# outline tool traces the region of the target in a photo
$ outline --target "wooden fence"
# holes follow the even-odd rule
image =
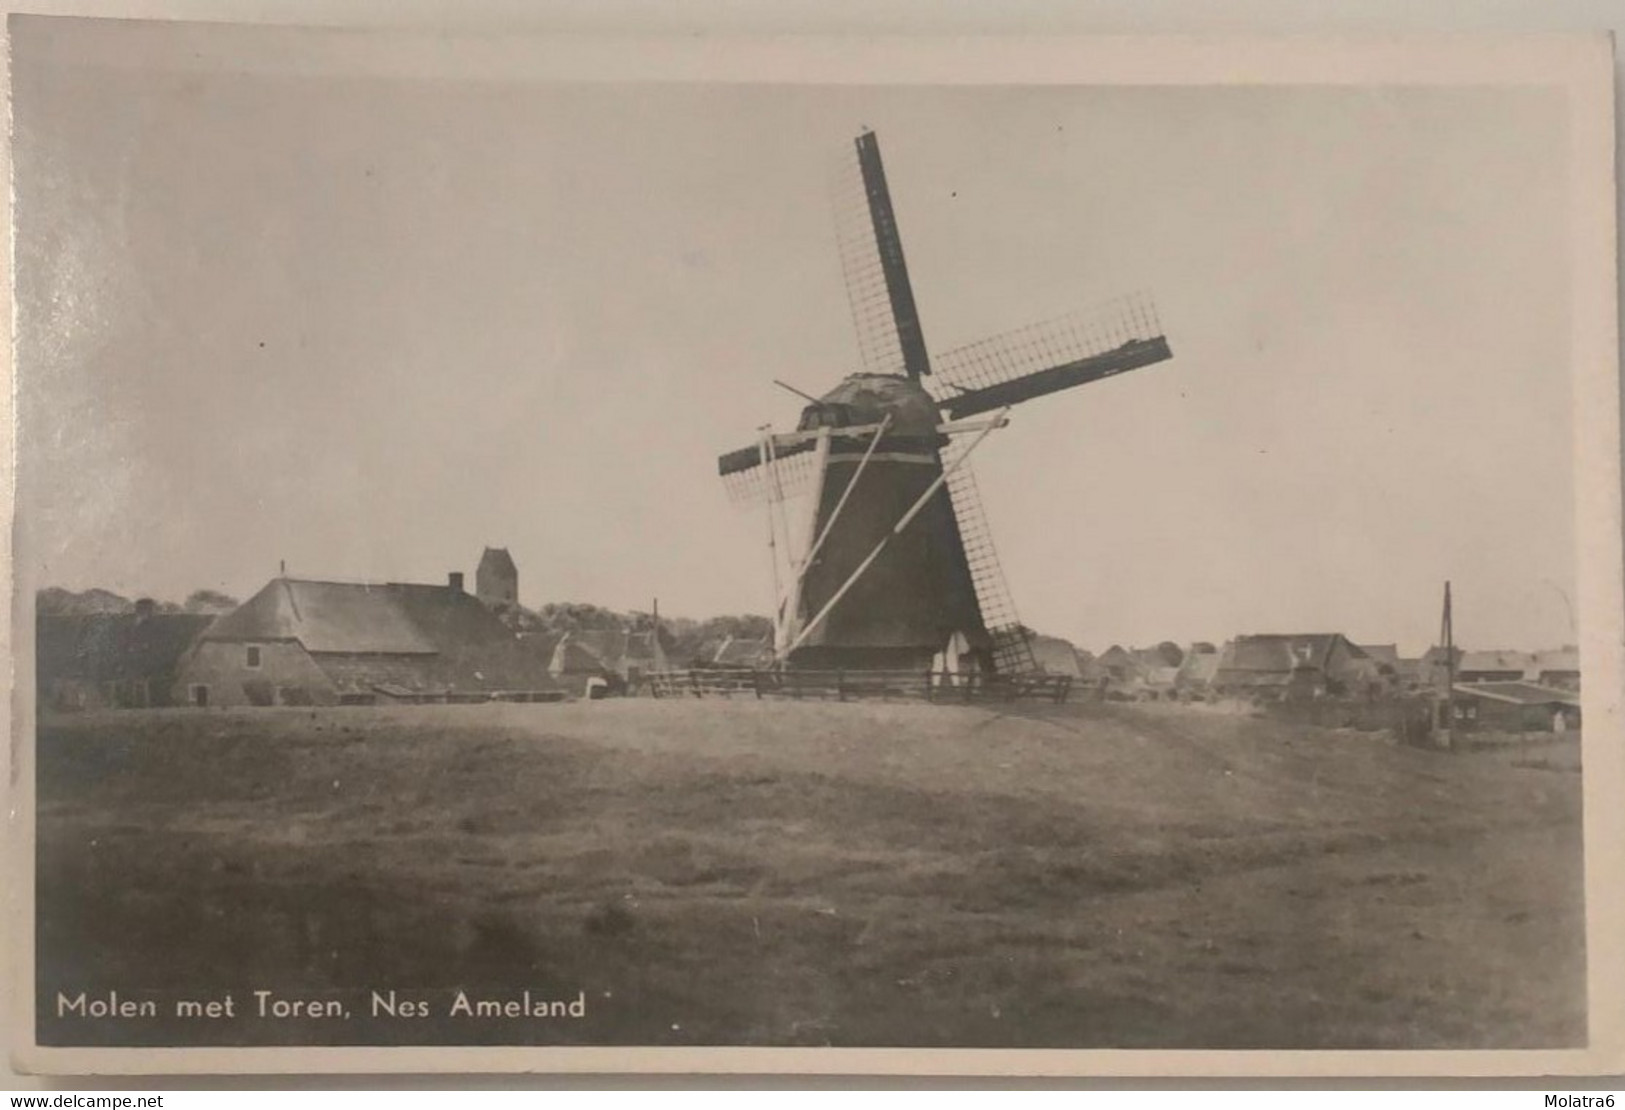
[[[707,697],[808,700],[890,700],[944,703],[1007,702],[1026,699],[1065,702],[1075,680],[1067,675],[972,675],[922,671],[693,669],[657,672],[646,675],[643,690],[655,698]]]

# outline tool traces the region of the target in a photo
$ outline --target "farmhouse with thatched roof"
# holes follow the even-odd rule
[[[453,573],[445,585],[393,583],[372,584],[276,578],[232,612],[218,619],[182,658],[173,691],[177,701],[197,705],[351,704],[505,700],[548,700],[561,695],[556,685],[522,648],[513,633],[475,597],[463,591],[462,574]]]

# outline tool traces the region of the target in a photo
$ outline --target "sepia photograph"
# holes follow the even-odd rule
[[[388,1068],[461,1068],[453,1049],[506,1049],[481,1069],[573,1067],[535,1049],[681,1050],[650,1066],[738,1069],[701,1050],[1140,1050],[1116,1070],[1169,1053],[1453,1051],[1571,1071],[1617,1039],[1619,844],[1620,512],[1610,43],[1583,37],[1387,46],[1331,43],[763,44],[465,40],[373,32],[14,16],[10,19],[14,305],[13,740],[26,825],[20,1058],[39,1069],[229,1070],[211,1053],[254,1048],[261,1070],[321,1071],[315,1049],[412,1049]],[[856,1057],[810,1055],[795,1068],[857,1070]]]

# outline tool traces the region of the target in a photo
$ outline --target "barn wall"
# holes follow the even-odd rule
[[[176,704],[191,705],[190,688],[197,683],[209,686],[209,706],[245,706],[259,704],[335,704],[338,698],[333,684],[297,642],[265,642],[256,644],[260,649],[260,666],[252,669],[246,665],[248,643],[204,640],[195,646],[182,660],[172,692]]]

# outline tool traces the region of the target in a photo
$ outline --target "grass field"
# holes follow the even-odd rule
[[[48,720],[39,732],[40,1035],[45,1042],[528,1042],[1175,1047],[1530,1047],[1585,1043],[1583,890],[1579,785],[1573,740],[1541,749],[1452,755],[1397,747],[1374,735],[1296,727],[1204,707],[1109,705],[1022,707],[627,700],[571,704],[107,713]],[[287,1022],[202,1027],[54,1021],[55,990],[240,991],[258,984],[294,995],[360,989],[585,992],[588,1015],[576,1021]]]

